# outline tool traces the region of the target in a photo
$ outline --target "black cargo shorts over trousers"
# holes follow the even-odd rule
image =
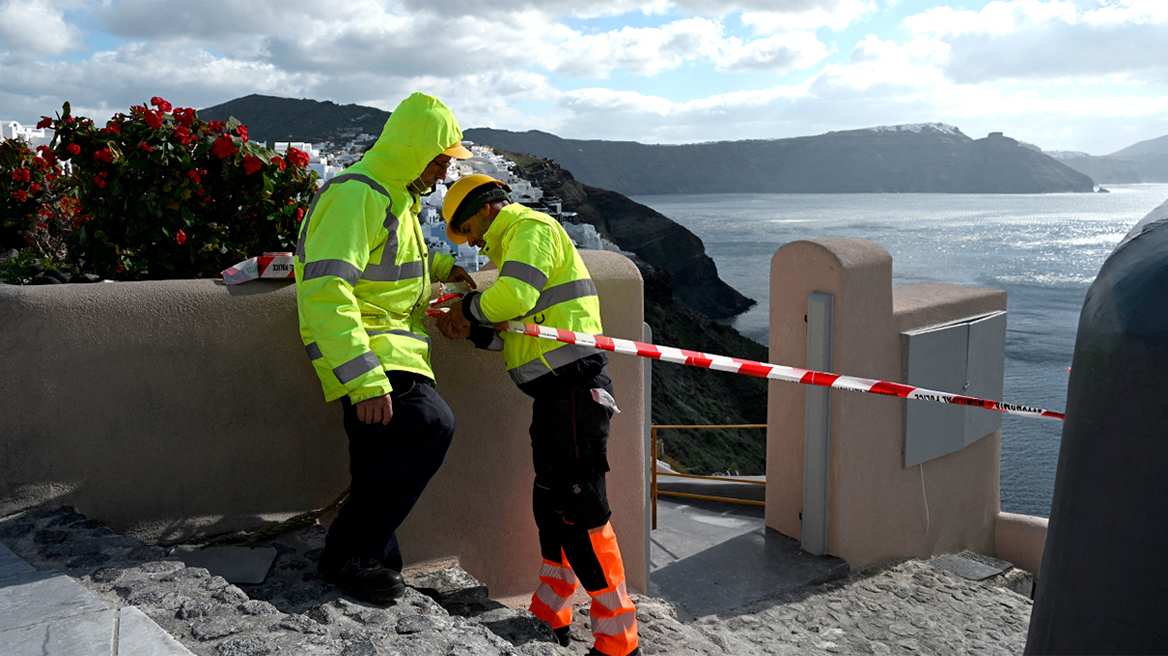
[[[611,514],[606,491],[607,449],[610,421],[615,409],[595,399],[598,390],[603,390],[611,400],[614,395],[605,355],[597,352],[520,386],[522,391],[533,398],[533,415],[530,433],[535,471],[533,506],[543,561],[540,574],[541,583],[532,600],[531,612],[557,630],[570,626],[573,596],[579,583],[593,599],[590,613],[597,649],[606,654],[626,655],[637,647],[635,608],[627,594],[623,564],[616,538],[609,522]]]

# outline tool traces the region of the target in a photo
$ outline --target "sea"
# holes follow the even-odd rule
[[[893,287],[928,281],[1002,289],[1008,292],[1004,401],[1063,412],[1079,316],[1086,293],[1103,262],[1133,225],[1168,198],[1168,184],[1107,185],[1108,194],[719,194],[638,196],[632,198],[681,224],[701,238],[722,279],[758,304],[729,322],[742,334],[766,345],[768,337],[769,260],[785,242],[826,237],[864,238],[882,245],[893,257]],[[1002,415],[1001,510],[1048,518],[1051,504],[1062,422]]]

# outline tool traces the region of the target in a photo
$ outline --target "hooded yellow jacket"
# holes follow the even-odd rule
[[[469,294],[464,304],[464,313],[474,322],[485,325],[514,320],[592,334],[602,333],[599,301],[594,283],[577,250],[561,225],[553,217],[512,202],[502,209],[483,236],[484,252],[499,269],[498,281],[485,292]],[[513,333],[502,333],[504,357],[508,372],[515,383],[521,385],[573,361],[598,352],[594,348],[556,342]]]
[[[430,161],[463,137],[460,128],[448,108],[435,98],[417,92],[402,102],[386,122],[382,135],[361,161],[330,180],[317,194],[301,227],[295,262],[300,333],[329,402],[346,395],[354,403],[385,394],[392,390],[384,370],[409,371],[434,379],[430,363],[430,338],[422,322],[429,305],[431,281],[446,280],[455,262],[449,254],[428,254],[417,216],[420,210],[418,196],[407,186],[419,177]]]

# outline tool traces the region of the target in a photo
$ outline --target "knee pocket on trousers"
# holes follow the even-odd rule
[[[587,529],[603,526],[608,520],[611,514],[606,496],[595,480],[570,485],[561,491],[561,505],[565,522],[580,527]]]

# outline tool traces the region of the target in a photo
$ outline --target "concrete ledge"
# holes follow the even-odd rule
[[[230,289],[215,279],[24,287],[0,286],[0,416],[3,428],[0,438],[0,516],[50,501],[65,503],[121,532],[148,542],[176,542],[260,525],[328,505],[348,486],[347,442],[341,423],[339,404],[326,404],[298,334],[294,288],[291,283],[258,281]],[[500,353],[476,350],[468,341],[446,341],[431,324],[434,337],[433,363],[441,392],[459,423],[446,462],[399,533],[408,560],[457,555],[465,568],[499,595],[528,592],[535,587],[540,559],[531,507],[530,402],[508,379]],[[644,363],[637,357],[613,355],[610,369],[622,413],[614,417],[609,445],[610,473],[608,489],[631,588],[645,589]],[[642,282],[637,269],[624,255],[584,250],[583,257],[597,286],[606,335],[641,340],[643,319]],[[494,282],[494,271],[475,274],[481,288]]]
[[[677,492],[691,494],[722,497],[730,499],[747,500],[765,502],[766,492],[766,486],[745,482],[749,480],[758,480],[765,481],[765,476],[743,477],[738,477],[739,480],[716,481],[701,479],[677,478],[658,474],[657,487],[659,494],[663,492]],[[679,501],[683,501],[684,497],[676,497]]]
[[[1011,562],[1017,567],[1037,576],[1040,571],[1049,520],[1045,518],[1011,513],[1000,512],[995,523],[995,545],[998,558]]]

